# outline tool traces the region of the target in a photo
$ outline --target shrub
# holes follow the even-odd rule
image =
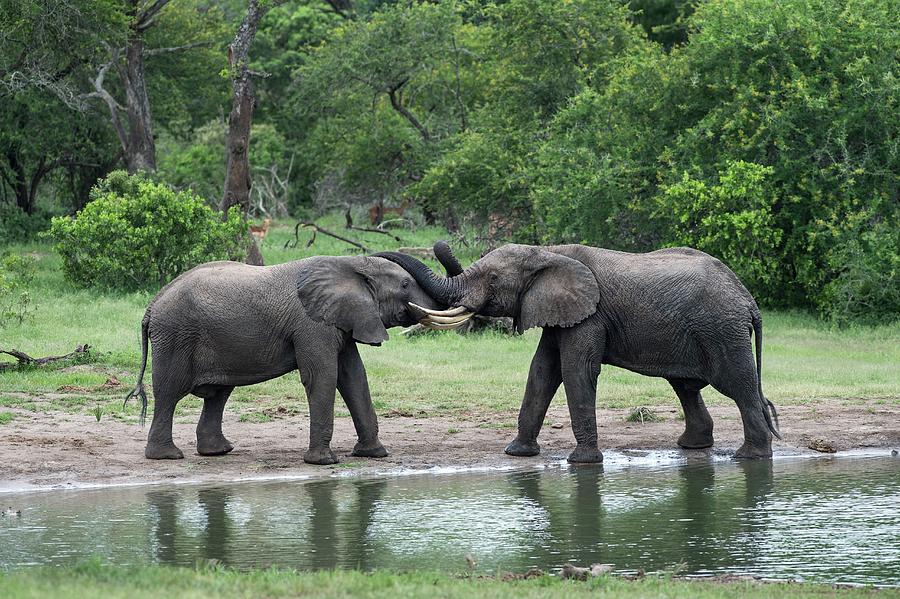
[[[50,234],[56,241],[55,248],[63,258],[63,267],[66,278],[79,285],[129,290],[156,288],[196,265],[211,260],[241,257],[246,227],[238,208],[233,208],[225,221],[200,198],[189,191],[175,192],[163,184],[152,182],[142,175],[129,175],[122,171],[115,171],[91,190],[91,200],[75,218],[53,218]]]
[[[727,163],[724,172],[720,172],[717,183],[709,183],[685,173],[680,181],[662,188],[662,193],[657,198],[658,205],[657,216],[667,224],[672,245],[687,245],[709,253],[729,265],[751,291],[763,291],[771,281],[778,266],[777,253],[783,232],[776,227],[773,211],[776,196],[765,180],[772,174],[772,168],[741,161]]]
[[[31,298],[27,289],[34,276],[34,261],[27,257],[6,253],[0,255],[0,329],[12,320],[16,320],[20,323],[26,318],[31,307]]]
[[[828,231],[835,238],[827,257],[828,265],[835,275],[818,296],[818,307],[822,314],[840,325],[854,321],[870,323],[895,321],[900,319],[900,229],[896,226],[898,215],[890,220],[878,217],[874,210],[868,209],[859,212],[829,227]]]

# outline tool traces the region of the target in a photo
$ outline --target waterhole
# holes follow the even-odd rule
[[[726,459],[674,464],[620,455],[608,458],[606,466],[551,466],[541,470],[417,475],[374,478],[339,477],[307,481],[118,488],[0,495],[1,508],[21,509],[21,515],[0,515],[0,567],[5,569],[77,563],[93,556],[114,564],[159,563],[191,566],[210,560],[240,569],[273,566],[307,569],[335,568],[496,572],[523,572],[534,566],[550,572],[566,564],[610,563],[620,573],[676,571],[683,575],[741,574],[811,581],[900,585],[900,459],[892,457],[841,457],[741,462]]]

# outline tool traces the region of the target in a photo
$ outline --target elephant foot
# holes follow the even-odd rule
[[[711,447],[714,445],[712,433],[690,433],[686,430],[679,438],[677,442],[680,447],[686,449],[703,449]]]
[[[198,438],[197,443],[197,454],[204,456],[214,456],[225,455],[234,449],[233,445],[222,435],[212,437]]]
[[[574,451],[568,456],[567,461],[570,463],[601,463],[603,460],[602,452],[595,446],[581,445],[577,445]]]
[[[382,442],[375,440],[377,441],[366,443],[358,442],[354,447],[351,455],[358,457],[383,458],[389,455],[385,447],[380,443]]]
[[[311,448],[304,453],[303,460],[307,463],[317,465],[328,465],[338,463],[338,459],[332,450],[328,447],[321,447],[319,448]]]
[[[151,443],[149,441],[145,449],[145,457],[149,459],[184,459],[184,454],[173,442],[165,443]]]
[[[752,445],[746,442],[736,451],[735,458],[742,459],[762,459],[771,458],[773,454],[771,447],[771,441],[765,445],[761,446],[756,445]]]
[[[540,452],[540,445],[535,441],[524,441],[518,438],[516,438],[507,445],[504,451],[508,455],[520,457],[529,457],[538,455]]]

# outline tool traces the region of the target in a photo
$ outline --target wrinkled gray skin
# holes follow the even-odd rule
[[[717,259],[691,248],[672,248],[639,255],[578,245],[542,247],[510,244],[494,250],[456,276],[442,279],[412,257],[396,253],[377,254],[403,265],[432,297],[448,307],[462,306],[481,315],[514,317],[518,332],[540,326],[544,330],[533,360],[518,421],[518,436],[505,448],[509,455],[530,456],[540,453],[537,438],[550,402],[560,384],[564,385],[577,446],[569,457],[569,462],[599,462],[603,458],[598,446],[595,406],[597,378],[602,364],[610,364],[646,375],[667,379],[680,400],[685,414],[685,430],[677,442],[684,448],[705,448],[713,445],[713,422],[699,391],[709,384],[736,402],[743,420],[745,439],[735,456],[743,458],[770,458],[772,436],[779,434],[770,414],[775,409],[762,394],[760,378],[761,342],[761,317],[756,302],[730,269]],[[756,362],[750,336],[755,334]]]
[[[299,369],[310,408],[310,440],[304,461],[314,464],[332,464],[338,461],[330,446],[333,429],[333,410],[336,388],[347,403],[358,435],[354,456],[383,457],[388,454],[378,438],[378,424],[370,396],[366,373],[355,343],[378,345],[388,338],[386,327],[414,325],[415,321],[408,309],[408,301],[427,307],[438,307],[403,268],[387,260],[370,257],[316,257],[270,267],[250,266],[234,262],[215,262],[201,265],[177,277],[159,292],[148,308],[142,322],[143,363],[137,386],[129,396],[141,396],[145,413],[146,401],[142,380],[146,366],[148,335],[152,345],[155,408],[145,453],[148,459],[183,458],[183,454],[172,440],[172,420],[177,402],[189,393],[205,399],[197,430],[197,452],[202,455],[222,455],[234,448],[221,432],[224,405],[234,387],[262,382]]]

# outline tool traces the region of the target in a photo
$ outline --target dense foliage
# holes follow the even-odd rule
[[[250,149],[255,207],[268,214],[412,201],[427,217],[451,227],[474,222],[495,244],[507,239],[537,243],[580,242],[634,252],[681,244],[701,248],[729,263],[763,305],[807,308],[836,320],[893,320],[900,314],[900,197],[900,108],[898,11],[893,0],[461,0],[424,2],[291,0],[268,11],[251,52],[258,100]],[[0,96],[0,176],[0,199],[14,205],[33,190],[18,183],[47,170],[36,211],[82,208],[91,184],[121,161],[110,124],[88,83],[109,55],[104,49],[128,28],[127,0],[56,0],[72,12],[56,13],[31,0],[0,17],[18,36],[0,36]],[[189,47],[147,57],[147,80],[158,140],[158,178],[180,189],[191,189],[213,205],[222,196],[228,80],[222,77],[225,48],[246,4],[228,0],[211,8],[200,0],[170,2],[147,35],[148,47]],[[24,14],[58,33],[61,44],[27,44],[36,29],[22,18]],[[12,77],[13,57],[26,56],[25,80]],[[67,46],[83,58],[68,72]],[[82,97],[89,109],[74,109],[68,99]],[[52,86],[38,76],[43,73],[62,74]]]
[[[63,259],[63,267],[66,278],[80,285],[128,290],[157,288],[181,273],[201,263],[217,259],[240,258],[245,224],[238,210],[233,209],[225,221],[200,198],[189,191],[176,192],[141,175],[129,175],[123,171],[114,171],[91,191],[91,201],[74,217],[54,217],[50,232]]]

